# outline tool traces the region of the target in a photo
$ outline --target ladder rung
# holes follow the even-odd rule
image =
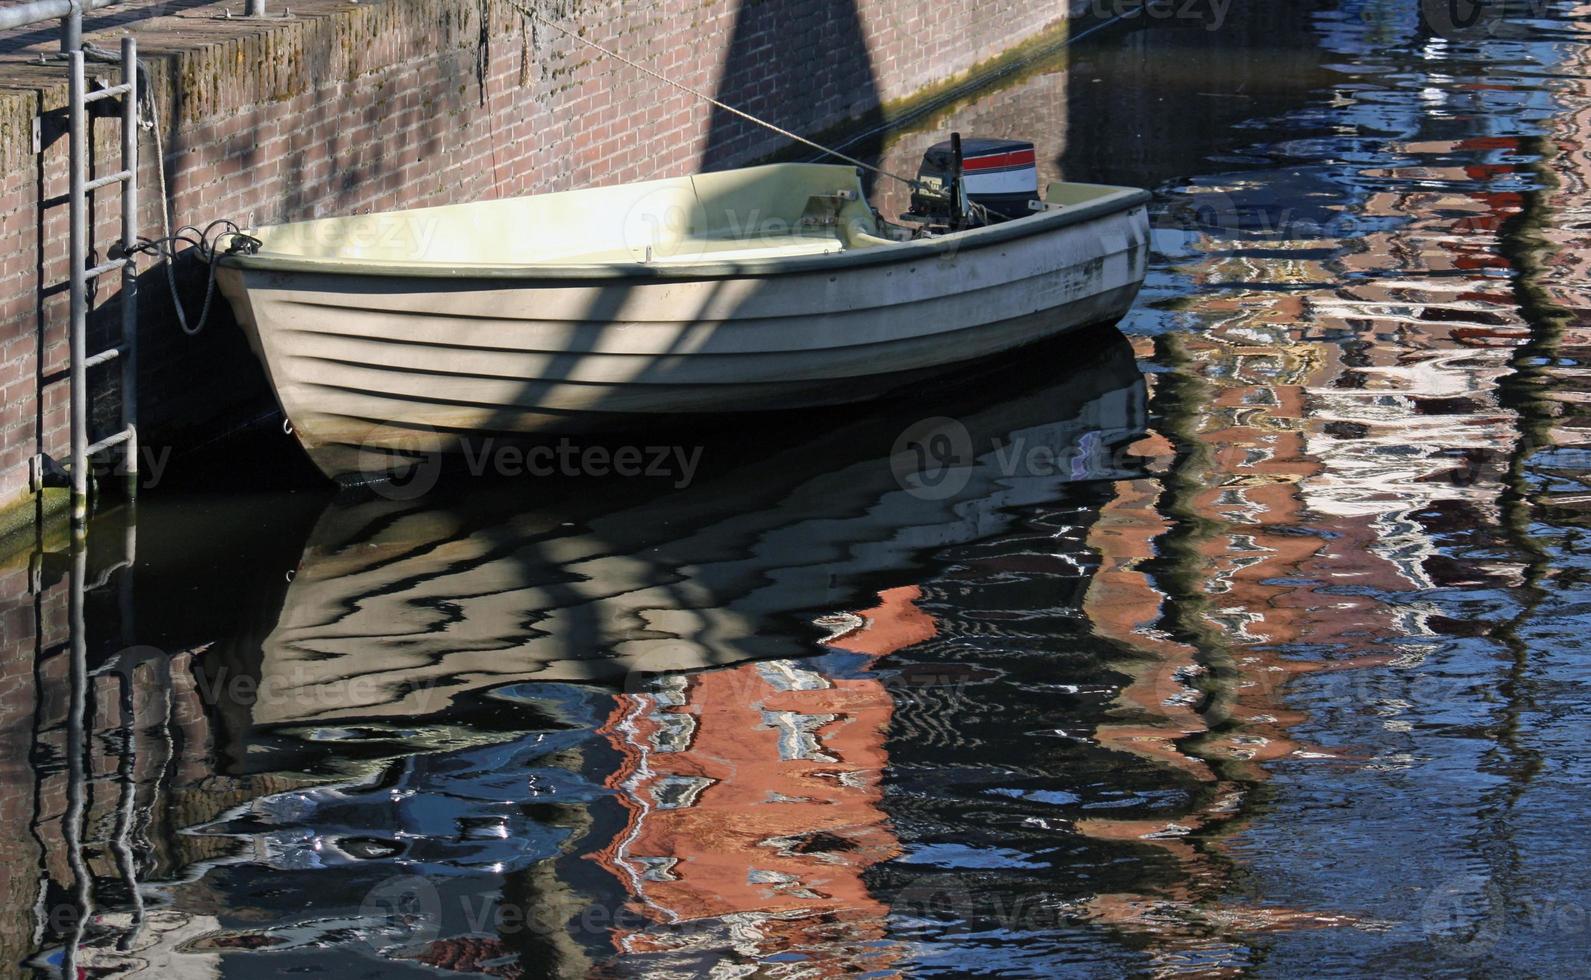
[[[130,179],[133,174],[128,170],[123,170],[88,181],[84,186],[85,192],[90,192],[110,184]]]
[[[92,583],[86,584],[85,591],[97,590],[107,585],[111,576],[116,572],[133,566],[130,561],[124,560],[104,569]],[[120,658],[119,653],[110,658],[105,663],[89,672],[89,677],[109,672],[118,665]]]
[[[126,82],[100,89],[93,89],[85,92],[83,100],[85,104],[122,94],[130,91],[130,84]]]
[[[126,257],[120,257],[87,269],[84,274],[85,279],[92,279],[109,272],[122,268],[128,261]]]
[[[87,447],[86,454],[91,456],[103,450],[120,444],[128,439],[132,435],[133,429],[129,427],[94,443]]]
[[[101,364],[107,363],[119,357],[122,353],[122,348],[119,346],[104,350],[85,359],[84,364],[85,369],[94,367]]]

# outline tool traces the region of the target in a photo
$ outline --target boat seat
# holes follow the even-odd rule
[[[675,246],[678,250],[674,255],[655,259],[655,263],[703,261],[728,261],[836,253],[844,250],[844,245],[837,237],[826,235],[769,235],[749,239],[735,238],[699,238],[682,240]]]
[[[670,244],[664,254],[653,254],[653,265],[673,265],[709,261],[735,261],[826,254],[844,251],[844,243],[832,235],[791,235],[758,236],[750,239],[734,237],[714,238],[685,238]],[[560,262],[572,264],[600,264],[637,261],[639,257],[630,249],[608,249],[568,256]]]

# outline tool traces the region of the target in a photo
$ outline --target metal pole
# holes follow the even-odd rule
[[[86,91],[83,54],[80,49],[68,52],[69,70],[69,145],[70,167],[69,207],[70,319],[69,327],[72,526],[75,534],[81,534],[86,524],[88,496],[88,445],[86,379],[86,345],[87,191],[88,126],[84,100]]]
[[[266,7],[266,0],[246,0],[245,9],[245,17],[263,18],[267,16]]]
[[[137,387],[137,268],[133,249],[137,238],[138,107],[137,50],[135,38],[127,36],[122,39],[122,78],[128,88],[123,97],[122,130],[122,167],[129,175],[122,185],[122,247],[126,263],[122,268],[121,295],[121,355],[122,423],[130,433],[125,443],[125,476],[128,501],[136,500],[138,489]]]
[[[64,20],[70,17],[74,6],[81,12],[91,11],[115,4],[126,2],[126,0],[32,0],[28,2],[17,2],[12,0],[0,9],[0,30],[8,30],[50,20]],[[63,51],[67,49],[67,39],[63,38]]]
[[[82,50],[82,5],[80,0],[69,0],[69,11],[62,18],[62,27],[61,50],[68,53]]]
[[[952,162],[950,197],[951,231],[960,231],[965,225],[964,191],[964,157],[962,140],[960,132],[951,132]]]

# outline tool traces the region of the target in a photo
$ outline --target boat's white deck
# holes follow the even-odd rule
[[[428,208],[320,219],[256,229],[261,255],[329,261],[403,265],[423,263],[454,267],[488,264],[590,265],[675,264],[705,261],[764,260],[835,253],[876,242],[848,241],[878,230],[854,168],[816,164],[779,164],[640,183]]]
[[[777,164],[641,183],[435,207],[296,222],[251,230],[260,241],[259,254],[237,258],[240,264],[384,275],[439,275],[535,269],[554,276],[561,267],[575,277],[635,275],[637,266],[659,267],[667,275],[685,275],[693,265],[738,275],[745,268],[761,273],[810,260],[868,263],[924,244],[896,241],[868,204],[855,168],[822,164]],[[1050,211],[1088,208],[1109,198],[1140,193],[1106,185],[1052,184],[1044,197]],[[966,236],[1000,234],[999,230],[975,229]]]

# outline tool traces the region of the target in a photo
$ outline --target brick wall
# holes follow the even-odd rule
[[[497,0],[305,0],[291,4],[293,20],[273,25],[214,19],[214,6],[135,0],[123,11],[89,19],[87,38],[113,51],[124,27],[135,30],[160,107],[170,200],[177,225],[223,217],[259,223],[504,196],[671,175],[752,160],[779,148],[782,139],[598,54]],[[643,65],[798,131],[817,132],[966,70],[1065,18],[1066,3],[1002,0],[661,0],[531,1],[536,8]],[[65,366],[65,293],[43,294],[66,279],[66,208],[39,205],[66,190],[66,139],[50,139],[65,110],[64,68],[27,62],[52,43],[50,30],[0,40],[0,505],[26,490],[26,460],[38,450],[62,459],[67,444],[66,385],[56,384],[39,397],[41,381]],[[175,329],[163,278],[147,274],[141,279],[142,425],[146,445],[190,445],[271,406],[268,389],[222,301],[214,328],[195,340]],[[96,241],[103,248],[118,235],[119,192],[109,188],[96,196]],[[151,233],[159,224],[152,139],[144,134],[142,220]],[[96,125],[94,172],[118,168],[117,123]],[[114,282],[102,283],[92,347],[102,346],[115,319]],[[115,421],[114,369],[97,382],[97,414]],[[190,267],[182,276],[190,309],[197,309],[203,279]],[[31,119],[44,115],[47,145],[39,156],[31,151]]]

